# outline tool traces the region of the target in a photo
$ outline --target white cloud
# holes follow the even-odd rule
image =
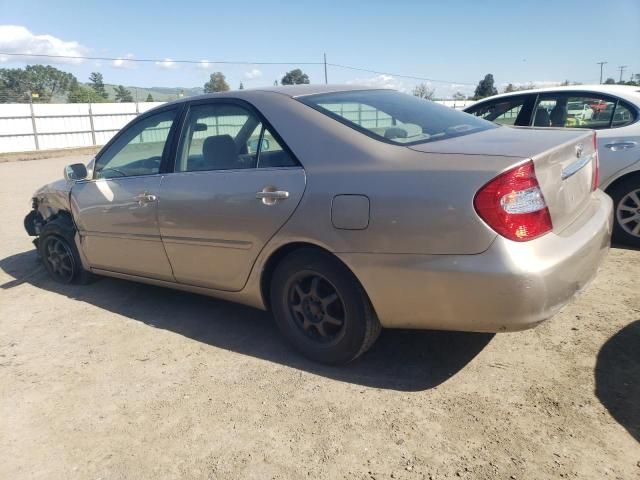
[[[372,77],[362,78],[358,78],[348,81],[347,80],[347,84],[360,85],[369,87],[384,88],[389,88],[398,90],[402,91],[406,91],[407,89],[403,83],[392,76],[384,74],[380,74]]]
[[[212,65],[212,63],[208,60],[200,60],[196,66],[201,69],[206,70],[208,70]]]
[[[66,41],[50,35],[35,35],[24,26],[14,25],[0,25],[0,51],[8,53],[23,53],[35,55],[46,55],[76,57],[79,56],[86,56],[89,52],[88,48],[75,41]],[[55,63],[78,64],[83,62],[83,59],[73,58],[46,58],[47,63]],[[1,56],[0,62],[8,61],[8,59],[15,57]],[[41,60],[45,57],[16,57],[21,59],[32,58]]]
[[[125,57],[120,57],[115,60],[111,63],[114,68],[125,69],[130,69],[135,68],[135,62],[129,61],[128,60],[134,59],[134,55],[130,53],[129,53],[124,56]]]
[[[155,65],[161,68],[166,69],[173,69],[177,68],[177,64],[170,58],[165,58],[163,61],[155,62]]]
[[[248,80],[253,80],[261,78],[263,74],[261,70],[255,68],[245,73],[244,74],[244,78]]]

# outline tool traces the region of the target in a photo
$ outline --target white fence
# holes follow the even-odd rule
[[[0,104],[0,153],[17,152],[103,145],[121,128],[137,115],[163,103],[162,101],[143,103],[52,104]],[[456,109],[461,109],[475,102],[462,100],[446,100],[437,102]]]
[[[121,128],[135,116],[149,109],[162,104],[162,102],[149,102],[147,103],[107,103],[85,104],[0,104],[0,153],[103,145]]]

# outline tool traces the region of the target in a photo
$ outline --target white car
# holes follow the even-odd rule
[[[593,129],[597,131],[598,150],[600,163],[600,174],[599,187],[613,198],[615,208],[614,241],[640,248],[640,87],[616,85],[573,85],[507,93],[487,98],[466,108],[466,112],[503,125],[530,127],[560,127]]]

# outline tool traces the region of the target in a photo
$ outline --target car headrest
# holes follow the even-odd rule
[[[238,168],[239,162],[237,147],[232,137],[228,135],[209,136],[204,140],[202,149],[204,162],[208,169],[214,170],[217,169],[229,169]]]

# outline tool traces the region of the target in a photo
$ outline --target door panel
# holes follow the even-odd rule
[[[243,288],[254,262],[262,248],[292,214],[300,200],[305,188],[305,174],[303,168],[293,168],[269,168],[238,170],[220,170],[201,172],[185,172],[169,174],[162,179],[159,197],[158,216],[160,231],[176,280],[181,283],[237,292]],[[266,186],[268,190],[288,191],[288,198],[274,200],[257,198]]]
[[[152,199],[158,196],[161,178],[160,174],[147,176],[103,179],[78,183],[72,188],[71,197],[73,216],[76,221],[81,239],[83,251],[92,267],[125,273],[173,281],[171,269],[160,238],[157,220],[157,202]]]

